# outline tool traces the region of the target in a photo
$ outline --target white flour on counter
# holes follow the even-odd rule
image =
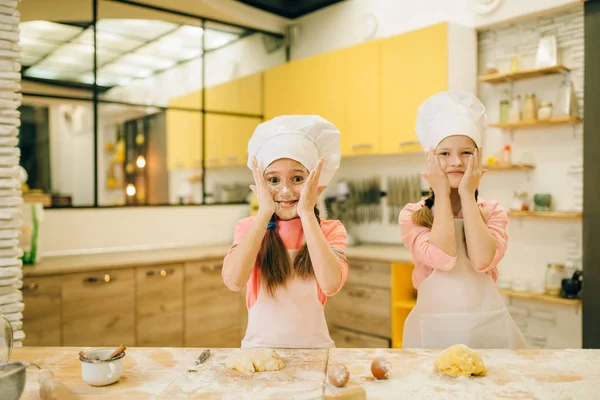
[[[512,399],[522,398],[533,399],[589,399],[600,398],[600,361],[598,353],[563,350],[554,352],[530,350],[517,353],[509,350],[489,350],[480,352],[489,371],[487,377],[453,378],[434,372],[433,361],[438,352],[423,350],[378,350],[350,351],[343,349],[334,349],[331,353],[329,362],[341,362],[347,366],[351,374],[348,386],[359,384],[366,390],[368,399],[387,399],[395,397],[406,399],[489,399],[507,398]],[[370,362],[377,356],[382,356],[390,362],[392,369],[389,380],[375,380],[370,373]],[[327,382],[326,393],[332,394],[341,391]]]
[[[322,398],[327,350],[290,350],[278,349],[277,351],[284,360],[285,366],[282,370],[269,372],[243,373],[228,369],[225,365],[225,360],[232,350],[211,350],[211,356],[206,362],[198,367],[196,372],[188,372],[172,380],[162,392],[155,399],[242,399],[296,399],[301,400],[318,399]],[[192,365],[196,357],[191,357],[187,365]]]

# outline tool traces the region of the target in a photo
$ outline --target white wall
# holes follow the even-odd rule
[[[520,0],[504,0],[493,13],[485,14],[481,14],[473,13],[474,17],[474,26],[481,28],[489,27],[489,25],[502,24],[507,21],[518,20],[524,17],[531,17],[567,7],[581,5],[581,0],[528,0],[524,1]]]
[[[545,192],[553,196],[557,210],[582,210],[574,194],[575,187],[583,185],[582,176],[570,173],[570,167],[582,166],[583,152],[583,125],[557,126],[545,128],[519,129],[512,134],[497,128],[488,128],[484,137],[484,150],[487,156],[499,150],[506,144],[511,144],[513,163],[527,160],[536,166],[532,172],[489,172],[482,182],[481,190],[485,197],[499,200],[504,207],[509,207],[514,190],[526,191],[531,194]],[[516,25],[482,31],[479,40],[479,55],[480,71],[489,62],[494,62],[500,70],[509,70],[511,57],[516,54],[514,46],[518,45],[518,52],[523,68],[533,67],[538,40],[542,32],[547,30],[557,33],[560,60],[571,69],[570,78],[573,81],[581,112],[583,111],[584,57],[583,6],[520,22]],[[509,250],[502,264],[503,277],[510,280],[515,279],[537,282],[543,281],[547,263],[565,263],[568,259],[569,248],[567,242],[573,242],[577,253],[581,248],[581,222],[576,220],[555,221],[551,220],[511,218],[509,226]],[[514,82],[514,92],[523,95],[527,92],[534,92],[539,101],[550,101],[556,104],[557,90],[563,77],[558,75]],[[499,103],[503,97],[503,90],[511,88],[509,84],[497,86],[479,84],[479,95],[488,109],[489,121],[494,122],[499,120]]]
[[[369,32],[376,31],[375,37],[379,38],[395,35],[444,21],[451,21],[467,26],[472,26],[472,15],[464,6],[464,1],[456,0],[435,0],[421,1],[399,0],[350,0],[338,3],[301,18],[293,22],[299,29],[298,35],[293,43],[292,52],[292,59],[298,59],[344,47],[354,45],[365,41],[365,37]]]
[[[578,4],[578,0],[504,0],[494,12],[486,15],[476,14],[469,6],[471,0],[347,0],[310,14],[291,22],[300,29],[292,47],[292,59],[298,59],[363,42],[370,31],[378,38],[390,36],[446,21],[454,22],[464,26],[476,28],[520,18],[526,15],[543,12],[562,6]]]
[[[51,171],[51,184],[53,192],[72,196],[72,201],[74,205],[86,206],[93,205],[94,199],[94,170],[93,123],[91,109],[91,104],[66,104],[50,103],[49,108],[49,127]]]
[[[95,252],[155,249],[162,248],[201,245],[213,245],[229,243],[233,240],[233,228],[238,220],[249,214],[249,206],[215,206],[200,207],[140,207],[96,209],[62,210],[57,209],[45,210],[44,218],[40,231],[40,243],[42,256],[62,255]]]

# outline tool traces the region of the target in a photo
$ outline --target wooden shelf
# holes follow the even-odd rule
[[[563,65],[556,65],[556,66],[523,70],[512,72],[490,74],[479,76],[479,81],[485,83],[496,84],[527,79],[556,74],[562,74],[571,71]]]
[[[393,303],[393,306],[396,308],[406,308],[411,309],[415,307],[416,305],[416,300],[406,300],[402,301],[397,301]]]
[[[580,123],[582,119],[575,117],[560,117],[556,118],[553,118],[549,120],[543,121],[536,120],[513,122],[500,123],[494,124],[490,124],[489,127],[502,128],[518,128],[537,127],[541,127],[557,125],[569,124],[573,124]]]
[[[488,170],[530,170],[535,168],[535,166],[530,164],[512,164],[508,165],[496,164],[487,164],[482,167]]]
[[[555,212],[533,211],[509,210],[508,213],[509,216],[524,217],[540,217],[544,218],[567,219],[581,219],[584,213],[578,212]]]
[[[556,296],[535,293],[529,292],[519,292],[506,289],[499,289],[500,294],[516,298],[524,299],[537,300],[552,303],[567,305],[579,305],[583,302],[579,299],[567,299]]]

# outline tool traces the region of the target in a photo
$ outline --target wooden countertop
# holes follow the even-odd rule
[[[346,248],[346,254],[349,259],[360,259],[385,262],[393,263],[394,262],[402,262],[413,263],[410,251],[402,245],[369,244],[359,244],[361,245]]]
[[[223,258],[229,249],[229,244],[222,245],[187,247],[156,250],[144,250],[63,256],[46,257],[34,266],[24,266],[23,271],[25,277],[57,275],[67,273],[72,273],[156,265],[202,260],[218,259]],[[349,259],[371,260],[385,262],[412,262],[409,251],[401,245],[361,245],[347,248],[346,252]]]
[[[23,266],[24,276],[40,276],[113,269],[177,263],[195,260],[205,260],[225,257],[230,245],[217,245],[215,246],[206,246],[188,247],[153,250],[146,250],[115,252],[48,257],[43,258],[36,266]]]
[[[76,399],[109,399],[113,400],[128,399],[217,399],[256,398],[259,393],[261,398],[285,398],[318,399],[322,397],[328,351],[312,349],[277,350],[284,360],[285,366],[281,371],[257,373],[248,375],[227,369],[224,364],[226,357],[235,349],[211,349],[211,355],[205,363],[196,368],[198,372],[186,372],[195,366],[195,361],[203,349],[183,348],[131,348],[126,350],[123,375],[117,383],[103,387],[93,387],[82,381],[80,361],[77,354],[81,349],[61,347],[26,347],[14,350],[11,361],[21,361],[34,362],[42,368],[51,370],[56,378],[65,384]],[[38,370],[30,367],[27,371],[27,379],[24,393],[20,400],[39,400]]]
[[[25,347],[14,350],[11,361],[36,362],[40,367],[52,370],[55,377],[65,383],[76,399],[171,399],[254,398],[319,399],[324,393],[330,395],[342,390],[332,386],[326,378],[326,364],[336,362],[344,363],[350,371],[351,377],[347,386],[360,385],[366,390],[368,399],[390,399],[402,392],[402,398],[419,399],[439,398],[450,399],[476,398],[481,399],[495,398],[587,399],[596,398],[600,392],[600,350],[482,350],[481,354],[488,369],[488,376],[472,378],[450,378],[435,372],[432,363],[439,350],[363,349],[302,350],[295,349],[277,350],[287,364],[283,370],[246,375],[226,368],[223,361],[233,349],[211,349],[211,357],[193,373],[189,372],[202,349],[184,348],[129,348],[125,357],[125,370],[119,382],[105,387],[92,387],[82,381],[80,362],[77,355],[80,348],[52,347]],[[377,356],[384,356],[392,366],[390,380],[376,381],[370,373],[370,363]],[[36,369],[29,367],[23,400],[37,400],[39,388]]]

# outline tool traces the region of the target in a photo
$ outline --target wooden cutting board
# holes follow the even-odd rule
[[[454,378],[444,376],[434,371],[433,362],[439,351],[434,350],[368,349],[332,349],[330,353],[329,364],[336,362],[345,364],[349,369],[351,376],[346,388],[355,385],[362,385],[366,392],[368,400],[397,398],[408,399],[545,399],[587,399],[600,398],[600,350],[480,350],[489,372],[486,377]],[[390,362],[392,370],[390,380],[375,380],[370,371],[371,361],[378,356],[382,356]],[[335,387],[327,380],[324,392],[329,396],[344,390]]]
[[[202,365],[195,367],[195,361],[204,349],[184,348],[129,348],[124,359],[125,369],[123,375],[117,383],[103,387],[92,387],[81,380],[81,368],[77,353],[83,349],[64,347],[27,347],[14,350],[11,361],[22,361],[33,362],[53,372],[55,377],[65,383],[76,399],[109,399],[113,400],[128,399],[210,399],[254,397],[263,399],[276,398],[313,399],[322,397],[328,351],[324,350],[277,350],[286,364],[285,368],[276,372],[264,372],[246,375],[226,368],[223,362],[234,349],[211,349],[211,357]],[[27,371],[27,380],[25,390],[21,400],[39,400],[39,385],[37,381],[38,371],[31,366]],[[187,372],[191,369],[197,369],[197,372]]]

